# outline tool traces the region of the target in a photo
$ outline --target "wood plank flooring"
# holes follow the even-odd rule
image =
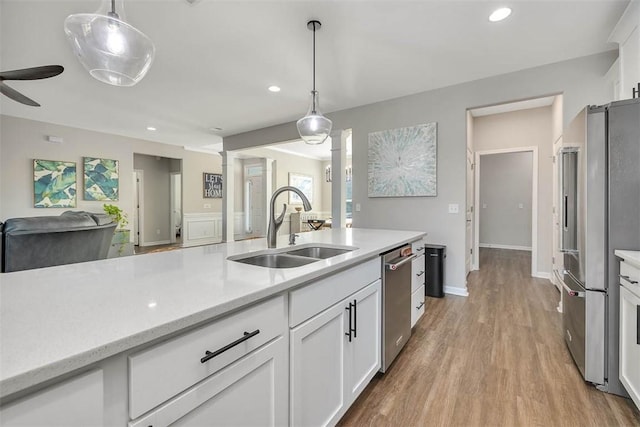
[[[415,327],[412,338],[388,372],[375,378],[338,424],[345,426],[640,426],[640,415],[630,400],[598,391],[582,379],[564,343],[561,328],[561,315],[556,309],[561,294],[548,280],[530,278],[530,252],[482,248],[480,255],[481,269],[469,275],[469,298],[448,295],[443,299],[427,298],[425,314]]]

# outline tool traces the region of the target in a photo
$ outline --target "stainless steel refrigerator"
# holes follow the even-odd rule
[[[563,328],[566,343],[576,364],[586,381],[593,383],[600,390],[621,395],[627,395],[618,377],[619,343],[619,264],[614,255],[614,249],[640,249],[640,99],[615,102],[604,106],[591,106],[584,109],[571,123],[563,134],[563,145],[559,154],[560,162],[562,219],[560,241],[564,259],[564,270],[556,272],[563,281]]]

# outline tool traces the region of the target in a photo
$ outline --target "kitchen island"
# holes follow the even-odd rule
[[[355,229],[331,229],[300,235],[297,246],[313,243],[356,247],[354,251],[294,268],[265,268],[227,260],[231,256],[266,249],[266,241],[262,239],[190,248],[166,252],[2,274],[0,280],[0,392],[4,404],[77,373],[87,371],[103,362],[121,364],[133,353],[220,319],[233,315],[242,317],[244,310],[278,296],[284,296],[284,310],[288,311],[288,293],[312,283],[343,274],[372,262],[379,267],[378,254],[404,243],[417,240],[424,236],[423,232]],[[287,246],[286,236],[278,242],[278,248]],[[104,402],[110,401],[109,391],[105,388]],[[107,380],[110,370],[107,365],[104,375]],[[355,275],[346,282],[354,282]],[[284,345],[288,348],[288,335]]]

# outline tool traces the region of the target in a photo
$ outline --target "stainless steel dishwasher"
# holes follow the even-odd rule
[[[381,372],[385,373],[408,340],[411,334],[411,260],[416,257],[411,251],[411,245],[405,245],[382,254],[382,363]]]

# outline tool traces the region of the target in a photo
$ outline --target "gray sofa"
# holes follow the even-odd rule
[[[0,254],[2,272],[9,272],[96,260],[106,258],[117,223],[113,222],[108,215],[77,211],[68,211],[58,216],[29,217],[8,219],[0,227],[2,231],[2,242]]]

